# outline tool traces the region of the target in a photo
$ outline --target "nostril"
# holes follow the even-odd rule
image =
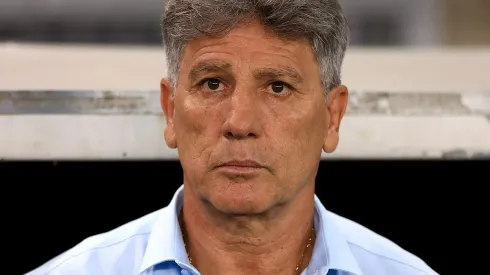
[[[256,135],[252,132],[245,134],[244,132],[243,134],[239,132],[228,131],[225,135],[228,138],[238,138],[251,137],[255,137]]]

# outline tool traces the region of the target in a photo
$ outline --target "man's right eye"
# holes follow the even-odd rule
[[[202,81],[202,88],[207,90],[214,91],[220,91],[222,88],[223,90],[223,85],[221,81],[217,79],[213,78],[209,78],[211,79],[206,79]]]

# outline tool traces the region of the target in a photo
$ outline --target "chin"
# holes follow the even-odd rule
[[[241,178],[230,179],[228,178],[215,179],[214,183],[209,188],[207,191],[207,200],[219,211],[227,214],[240,215],[248,215],[259,214],[265,212],[273,205],[274,206],[276,190],[274,190],[276,185],[268,179],[260,179],[261,177],[251,179]]]

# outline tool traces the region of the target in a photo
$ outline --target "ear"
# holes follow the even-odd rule
[[[160,83],[161,93],[160,99],[162,108],[166,118],[166,125],[164,133],[165,140],[169,148],[173,149],[177,148],[177,144],[174,126],[174,89],[172,83],[166,79],[162,79]]]
[[[327,153],[331,153],[335,151],[337,147],[339,140],[339,130],[341,121],[345,113],[347,107],[348,101],[348,90],[346,86],[341,85],[331,90],[326,103],[327,105],[327,132],[323,146],[323,150]]]

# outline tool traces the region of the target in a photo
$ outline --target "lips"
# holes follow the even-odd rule
[[[252,160],[231,160],[233,161],[228,161],[220,163],[217,167],[227,167],[246,168],[251,168],[249,169],[258,168],[264,168],[264,166]]]

